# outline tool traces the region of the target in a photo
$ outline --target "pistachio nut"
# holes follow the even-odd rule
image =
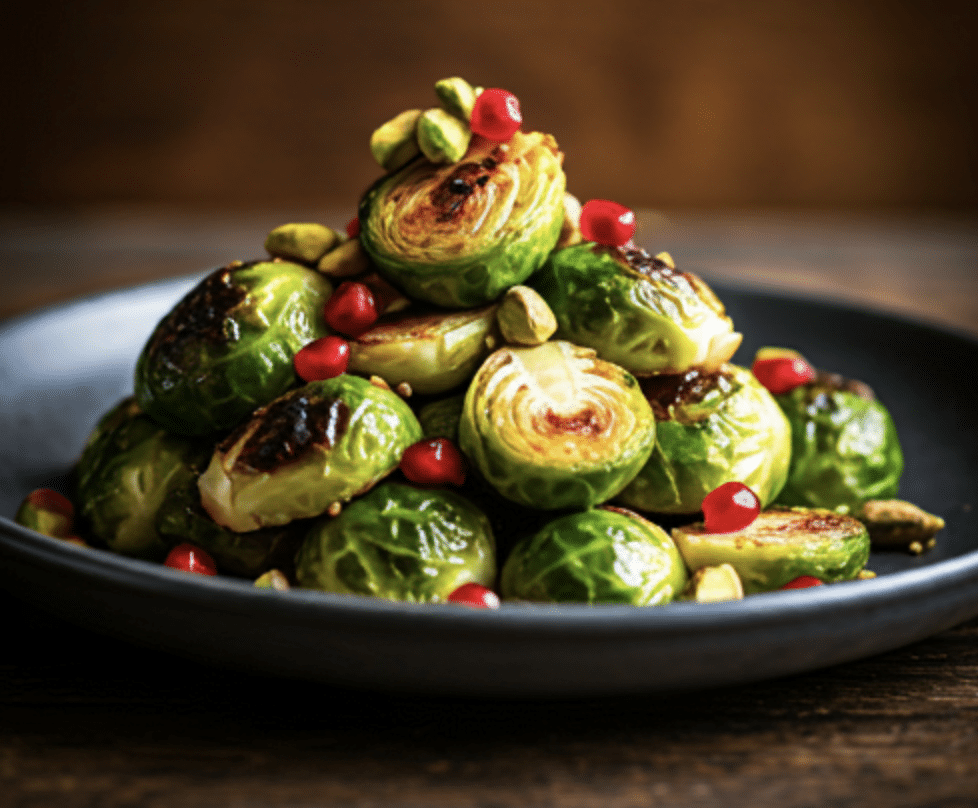
[[[903,500],[891,499],[889,500],[870,500],[864,503],[861,508],[855,515],[867,527],[872,544],[877,547],[894,549],[901,548],[918,553],[934,545],[936,535],[945,525],[944,520],[938,516],[930,514],[914,504]]]
[[[466,123],[440,108],[433,108],[422,113],[417,123],[417,140],[422,152],[432,163],[455,163],[462,159],[467,152],[471,136],[471,131]]]
[[[371,264],[369,257],[358,239],[349,239],[327,253],[319,261],[316,268],[322,274],[332,278],[344,278],[359,274],[370,268]]]
[[[422,112],[418,109],[412,109],[401,113],[382,125],[372,133],[370,141],[371,153],[378,164],[388,172],[392,172],[403,166],[420,153],[416,135],[416,127]]]
[[[729,562],[714,566],[706,566],[695,571],[689,581],[686,591],[688,599],[701,603],[710,603],[744,599],[743,585],[735,568]]]
[[[287,223],[274,228],[267,236],[264,245],[267,252],[274,257],[305,264],[315,264],[328,252],[340,243],[341,237],[337,232],[324,225],[316,223]]]
[[[497,312],[497,320],[504,339],[510,343],[529,346],[543,344],[556,332],[557,322],[553,311],[538,292],[524,285],[517,285],[512,287],[504,294]]]
[[[444,110],[465,122],[469,121],[476,98],[476,91],[467,81],[459,77],[453,77],[440,80],[435,83],[435,92]]]

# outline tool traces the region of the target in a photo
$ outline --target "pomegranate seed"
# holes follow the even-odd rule
[[[808,575],[804,575],[796,578],[783,585],[781,589],[786,590],[791,589],[808,588],[823,585],[823,581],[813,576]]]
[[[326,321],[331,328],[338,332],[354,338],[368,330],[376,321],[379,315],[375,298],[368,286],[358,282],[346,281],[337,288],[326,302],[324,312]]]
[[[476,583],[468,583],[460,586],[447,597],[448,602],[480,608],[498,609],[500,605],[500,599],[494,591]]]
[[[306,382],[310,382],[332,378],[346,372],[350,359],[350,348],[348,343],[340,337],[331,335],[313,341],[304,346],[293,358],[294,367],[298,376]]]
[[[619,203],[607,200],[595,199],[583,204],[580,220],[580,229],[585,240],[608,246],[621,247],[628,244],[633,237],[636,227],[634,212]]]
[[[357,238],[360,232],[360,223],[358,217],[353,217],[347,224],[345,230],[347,236],[350,240]]]
[[[212,557],[205,551],[189,543],[183,543],[172,548],[168,554],[164,563],[169,567],[183,571],[212,576],[217,575],[216,565]]]
[[[816,374],[812,366],[802,358],[786,358],[757,359],[752,366],[752,371],[759,382],[773,394],[777,395],[784,394],[815,379]]]
[[[740,530],[750,525],[756,518],[760,510],[760,502],[756,494],[747,486],[739,482],[727,482],[712,490],[704,499],[702,505],[706,530],[711,533],[724,533]]]
[[[408,447],[403,454],[400,463],[400,469],[409,480],[418,484],[435,486],[447,484],[462,485],[465,481],[465,462],[461,453],[452,441],[446,438],[435,438],[421,441]]]
[[[522,116],[518,99],[510,92],[497,88],[486,88],[476,99],[470,118],[470,128],[472,132],[489,140],[499,142],[508,141],[522,125]]]

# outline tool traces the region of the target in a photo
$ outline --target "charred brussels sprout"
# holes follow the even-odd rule
[[[492,354],[478,370],[466,394],[459,429],[459,445],[489,483],[508,499],[539,509],[587,508],[611,498],[634,478],[651,453],[655,439],[654,416],[634,377],[619,367],[596,358],[593,351],[561,340],[533,347],[505,347]]]
[[[558,320],[556,336],[596,350],[601,358],[619,365],[638,376],[661,373],[678,374],[693,368],[716,370],[734,354],[741,340],[721,302],[704,282],[692,273],[679,271],[660,258],[649,255],[646,251],[611,248],[588,242],[554,251],[544,266],[528,282],[547,302]]]
[[[366,490],[398,466],[403,449],[421,439],[421,428],[413,412],[400,397],[359,377],[345,374],[327,380],[314,382],[288,392],[261,409],[220,442],[199,482],[203,505],[215,522],[236,532],[247,532],[320,515],[334,503],[343,502]]]
[[[869,558],[870,540],[866,528],[855,518],[824,509],[774,507],[760,513],[753,523],[742,530],[724,533],[708,533],[703,522],[673,529],[672,535],[686,563],[692,570],[724,564],[733,566],[743,583],[745,593],[749,594],[778,589],[799,576],[812,576],[826,583],[855,579]]]
[[[235,532],[219,525],[212,520],[202,505],[196,476],[172,491],[157,513],[156,527],[164,542],[170,547],[189,542],[209,553],[221,571],[229,574],[254,577],[274,566],[289,567],[301,540],[301,526],[293,522],[287,525],[242,533]]]
[[[538,133],[517,134],[505,145],[476,139],[462,162],[442,166],[420,159],[383,178],[368,191],[359,205],[360,240],[381,272],[413,298],[456,308],[476,307],[493,301],[506,289],[523,281],[540,266],[556,243],[562,223],[565,177],[561,167],[562,155],[552,137]]]
[[[729,364],[712,374],[693,371],[680,375],[650,377],[639,382],[656,415],[656,445],[650,458],[636,477],[617,497],[624,505],[646,511],[670,514],[692,514],[699,511],[704,497],[722,483],[734,480],[746,484],[757,494],[763,506],[773,501],[787,479],[791,446],[791,432],[787,420],[771,394],[744,368]]]
[[[422,489],[395,482],[384,482],[350,504],[337,517],[326,517],[316,522],[307,535],[296,559],[296,574],[300,586],[334,592],[373,596],[412,602],[442,602],[460,585],[471,582],[491,586],[496,574],[494,539],[486,516],[460,495],[442,489]]]
[[[459,386],[469,378],[489,352],[495,325],[495,305],[476,309],[448,313],[442,312],[424,315],[405,313],[386,318],[351,342],[350,371],[364,375],[378,375],[393,387],[406,382],[416,394],[438,394]]]
[[[509,556],[501,573],[501,590],[504,598],[551,602],[618,603],[638,606],[657,605],[672,601],[682,593],[687,583],[686,568],[673,541],[662,528],[636,514],[624,509],[602,507],[561,517],[551,522],[534,535],[518,543]]]
[[[172,432],[188,435],[204,435],[233,427],[254,410],[284,392],[296,382],[292,359],[299,348],[325,332],[322,309],[333,288],[328,280],[314,270],[284,261],[268,261],[230,266],[213,272],[189,293],[159,322],[137,361],[134,393],[144,411]]]
[[[174,491],[193,482],[209,455],[210,447],[195,440],[168,433],[142,411],[132,398],[123,401],[104,416],[92,434],[77,465],[79,515],[88,533],[115,551],[123,554],[161,560],[168,547],[155,526],[160,507]]]
[[[855,513],[865,501],[891,499],[896,495],[903,468],[903,455],[894,423],[888,411],[864,384],[848,381],[834,374],[819,373],[814,381],[776,397],[791,426],[791,463],[787,481],[776,501],[781,504],[829,508],[842,513]]]

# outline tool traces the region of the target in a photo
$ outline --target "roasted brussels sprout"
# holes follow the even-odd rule
[[[203,507],[196,477],[192,477],[183,484],[172,491],[156,513],[156,528],[163,541],[171,548],[185,542],[189,542],[210,554],[220,571],[228,574],[254,577],[274,566],[290,567],[302,537],[302,525],[295,523],[242,533],[234,532],[215,523]]]
[[[606,506],[560,517],[514,547],[502,569],[500,584],[503,598],[551,602],[616,603],[639,606],[656,605],[670,602],[682,593],[687,581],[686,569],[674,542],[661,527],[628,510]]]
[[[363,375],[378,375],[393,387],[406,382],[414,393],[436,394],[448,391],[467,381],[489,352],[495,340],[495,305],[455,312],[441,312],[425,314],[400,313],[384,319],[350,343],[351,352],[349,371]]]
[[[741,530],[723,533],[708,533],[703,522],[672,529],[672,535],[688,567],[694,571],[703,567],[731,564],[738,573],[746,594],[774,590],[801,576],[812,576],[826,583],[855,579],[869,559],[870,541],[866,528],[855,518],[825,509],[773,507],[760,513],[751,525]]]
[[[443,399],[439,399],[426,403],[417,413],[419,422],[422,428],[424,438],[430,438],[445,437],[457,442],[458,434],[458,428],[464,401],[464,394],[456,394]]]
[[[704,497],[723,482],[738,481],[749,486],[765,506],[773,501],[786,480],[790,461],[791,432],[787,419],[769,392],[744,368],[727,363],[718,371],[707,373],[694,370],[682,375],[662,375],[639,380],[656,418],[656,444],[651,456],[636,477],[616,498],[626,506],[664,514],[693,514],[699,512]]]
[[[842,513],[855,513],[865,501],[890,499],[896,497],[903,468],[903,456],[895,425],[888,411],[876,398],[865,384],[848,381],[837,375],[819,372],[814,380],[776,398],[791,426],[791,461],[787,482],[775,501],[780,504],[829,508]]]
[[[169,546],[156,529],[156,518],[161,506],[174,491],[194,481],[210,452],[210,446],[197,440],[169,433],[141,411],[134,399],[128,397],[102,417],[84,449],[76,468],[77,482],[78,514],[87,534],[119,553],[153,559],[163,559]]]
[[[421,429],[415,415],[400,397],[357,376],[345,374],[329,379],[310,383],[286,393],[259,410],[217,445],[209,465],[198,481],[204,507],[215,522],[234,531],[243,533],[320,515],[333,504],[345,501],[369,488],[396,467],[405,448],[421,439]]]
[[[413,298],[452,308],[476,307],[493,301],[506,289],[523,281],[540,266],[556,243],[563,218],[564,173],[561,167],[562,155],[551,136],[538,133],[516,134],[508,143],[496,144],[476,137],[462,162],[443,166],[419,159],[378,181],[364,196],[359,207],[360,241],[382,273]]]
[[[637,376],[662,373],[679,374],[694,368],[714,371],[731,358],[742,340],[713,291],[696,275],[678,270],[643,250],[611,248],[586,242],[554,251],[541,269],[527,283],[541,294],[555,314],[558,324],[556,336],[596,350],[601,358],[616,363]]]
[[[463,497],[449,490],[418,488],[398,482],[385,481],[345,507],[339,515],[316,520],[308,533],[296,558],[296,575],[300,586],[335,592],[373,596],[412,602],[442,602],[460,585],[471,582],[492,586],[496,573],[494,538],[486,516]]]
[[[655,440],[654,416],[634,377],[616,365],[596,358],[594,351],[563,341],[551,341],[535,347],[505,347],[495,352],[481,365],[467,391],[459,427],[459,445],[489,483],[509,499],[533,507],[548,509],[591,507],[612,497],[633,479],[651,454]]]
[[[292,358],[302,346],[325,332],[322,309],[332,290],[330,282],[314,270],[284,261],[266,261],[229,266],[212,273],[193,289],[157,325],[136,363],[135,395],[143,410],[171,432],[187,435],[205,435],[233,427],[254,410],[284,392],[296,382]]]

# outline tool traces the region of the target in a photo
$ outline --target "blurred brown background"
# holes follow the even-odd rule
[[[521,98],[526,128],[552,132],[565,151],[570,188],[581,197],[609,196],[636,207],[927,208],[973,210],[978,202],[976,3],[881,0],[740,0],[561,2],[316,2],[312,0],[220,0],[60,3],[41,1],[5,5],[3,63],[6,114],[2,130],[0,206],[153,205],[218,208],[349,208],[377,172],[366,145],[372,129],[406,107],[434,105],[433,80],[452,75],[513,90]]]

